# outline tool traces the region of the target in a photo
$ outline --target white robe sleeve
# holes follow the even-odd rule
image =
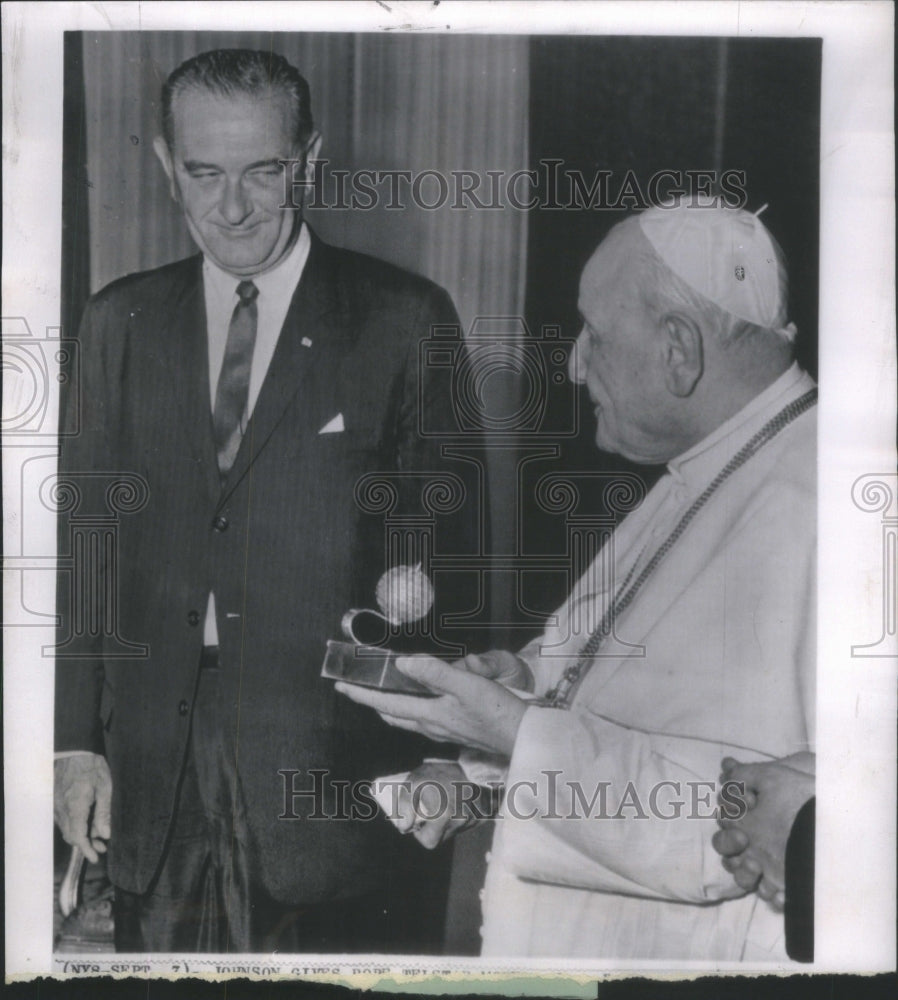
[[[724,755],[756,760],[765,758],[728,745],[637,732],[577,708],[569,711],[534,707],[525,713],[507,778],[503,816],[506,857],[510,870],[520,877],[593,890],[700,903],[742,895],[710,844],[715,830],[719,766]]]

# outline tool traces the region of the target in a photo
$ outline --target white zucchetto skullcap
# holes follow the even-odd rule
[[[775,330],[791,340],[795,332],[794,324],[786,325],[786,275],[780,273],[781,256],[772,237],[757,216],[740,209],[720,207],[715,203],[681,204],[675,207],[653,207],[638,216],[641,230],[664,263],[694,290],[728,313],[761,327]]]

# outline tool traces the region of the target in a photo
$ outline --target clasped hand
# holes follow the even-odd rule
[[[755,890],[776,909],[783,909],[785,901],[785,852],[792,824],[799,809],[814,793],[815,758],[813,754],[801,753],[780,760],[751,764],[742,764],[731,758],[725,758],[722,764],[721,782],[743,784],[745,813],[738,817],[727,816],[724,809],[718,822],[721,828],[711,840],[715,849],[720,855],[723,867],[732,874],[737,884],[746,891]]]

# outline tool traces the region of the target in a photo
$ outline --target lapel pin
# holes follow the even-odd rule
[[[301,341],[302,345],[308,348],[312,346],[312,340],[309,338],[304,336]]]

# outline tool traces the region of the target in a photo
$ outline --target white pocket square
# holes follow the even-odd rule
[[[344,421],[342,413],[339,413],[319,430],[319,435],[343,432],[345,430]]]

